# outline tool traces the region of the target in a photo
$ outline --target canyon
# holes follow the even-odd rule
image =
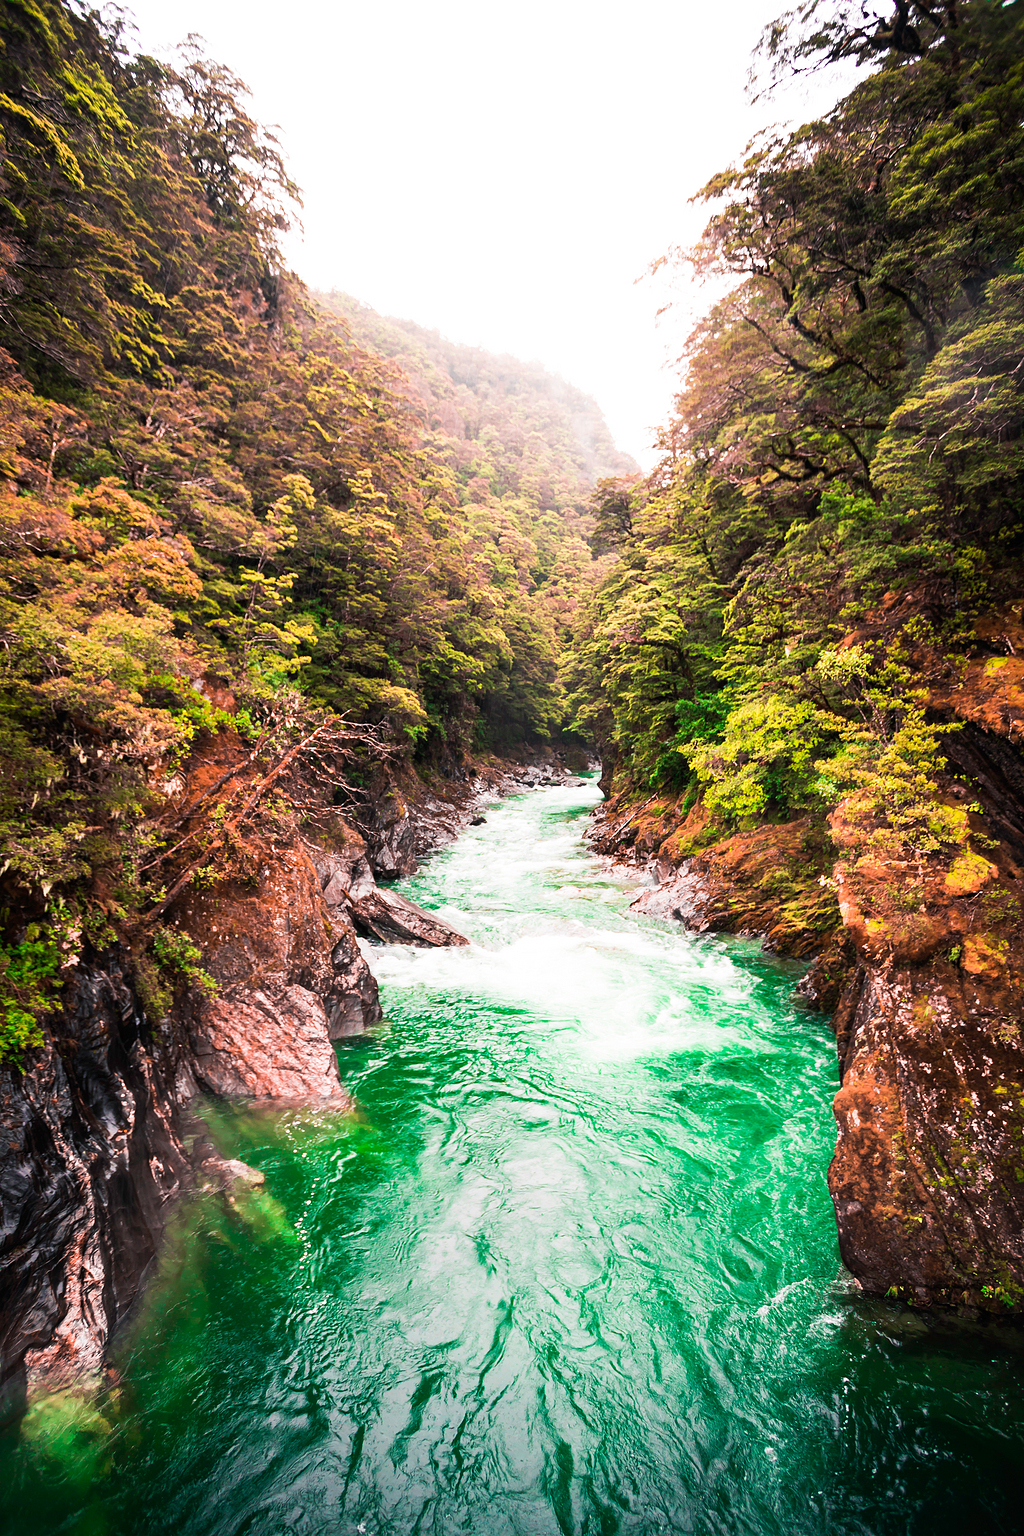
[[[211,987],[183,986],[163,1012],[124,945],[90,952],[69,970],[60,1011],[21,1072],[5,1072],[0,1083],[2,1233],[0,1237],[0,1386],[5,1416],[20,1412],[32,1394],[100,1382],[109,1344],[140,1295],[176,1199],[199,1184],[229,1188],[253,1172],[220,1156],[190,1107],[197,1094],[274,1104],[347,1108],[333,1043],[360,1034],[382,1018],[377,985],[359,948],[358,935],[419,946],[460,946],[469,942],[450,926],[377,881],[415,870],[419,858],[454,838],[494,795],[567,776],[551,753],[528,765],[486,763],[432,790],[411,774],[386,780],[373,804],[368,841],[326,803],[312,833],[294,818],[270,840],[256,838],[251,873],[206,891],[189,885],[166,914],[172,928],[200,944]],[[170,778],[170,801],[178,827],[216,816],[217,796],[248,782],[244,746],[232,732],[222,732],[196,755],[189,771]]]
[[[388,885],[482,816],[493,797],[572,779],[551,752],[525,765],[493,761],[466,766],[460,779],[385,775],[361,834],[325,801],[314,828],[293,823],[258,841],[252,872],[207,890],[188,885],[166,914],[171,925],[200,944],[212,987],[181,986],[166,1012],[156,1016],[123,945],[93,952],[69,971],[60,1015],[22,1073],[4,1075],[0,1177],[4,1216],[0,1295],[6,1413],[18,1412],[32,1393],[102,1380],[111,1340],[138,1302],[175,1200],[199,1184],[224,1188],[253,1176],[243,1163],[224,1161],[190,1107],[196,1094],[274,1104],[346,1107],[334,1043],[359,1035],[382,1019],[377,987],[357,940],[430,947],[466,945],[463,934]],[[1024,1054],[1019,1031],[1021,989],[1015,726],[1020,716],[1019,667],[999,670],[1001,694],[981,684],[936,702],[975,724],[966,742],[976,811],[1006,833],[990,857],[931,873],[925,901],[908,912],[899,900],[898,869],[863,857],[845,858],[842,808],[825,829],[806,819],[741,832],[693,851],[705,818],[662,799],[606,799],[588,836],[595,852],[644,876],[632,910],[693,932],[755,935],[767,952],[811,963],[797,987],[806,1007],[833,1016],[841,1084],[834,1104],[839,1136],[829,1175],[843,1261],[866,1293],[918,1306],[947,1306],[970,1316],[1016,1312],[1024,1278]],[[222,730],[171,785],[176,823],[216,816],[215,788],[247,758],[236,737]],[[967,791],[951,774],[947,787],[952,801]]]

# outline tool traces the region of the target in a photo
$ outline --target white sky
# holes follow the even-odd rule
[[[165,58],[189,31],[203,35],[211,57],[231,67],[252,89],[250,109],[261,122],[277,123],[291,174],[304,191],[304,237],[289,237],[286,254],[309,285],[346,290],[382,313],[413,319],[458,341],[537,360],[597,398],[619,446],[650,466],[653,431],[667,416],[676,383],[670,360],[707,296],[678,283],[674,313],[657,324],[655,316],[668,297],[664,279],[635,281],[661,253],[698,236],[706,214],[688,200],[712,174],[739,156],[753,133],[774,118],[803,120],[830,106],[840,91],[836,79],[818,78],[797,93],[752,107],[744,92],[751,51],[764,25],[786,6],[786,0],[635,0],[631,7],[602,0],[520,0],[516,7],[487,0],[352,0],[322,7],[307,0],[128,0],[137,20],[139,48]]]

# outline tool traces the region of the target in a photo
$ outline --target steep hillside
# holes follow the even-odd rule
[[[459,344],[409,321],[383,317],[350,296],[334,292],[315,295],[326,311],[344,316],[356,342],[384,356],[398,360],[426,408],[430,427],[450,440],[461,470],[481,472],[498,481],[495,490],[531,493],[542,508],[574,508],[600,478],[636,473],[636,463],[616,449],[596,401],[539,365]]]
[[[314,739],[326,719],[353,721],[340,795],[355,815],[384,756],[460,774],[468,751],[542,744],[564,723],[558,663],[593,563],[585,537],[592,471],[618,465],[596,406],[539,370],[412,335],[359,311],[350,325],[315,303],[283,268],[277,242],[297,196],[274,141],[247,112],[242,82],[189,46],[176,70],[127,51],[119,23],[48,0],[41,7],[6,4],[0,90],[4,158],[0,229],[0,827],[4,920],[2,1058],[39,1039],[38,1025],[83,945],[125,938],[144,956],[161,925],[169,855],[161,846],[155,791],[213,733],[235,729],[266,764]],[[192,874],[213,882],[233,864],[222,837]]]
[[[1022,440],[1024,429],[1024,40],[1020,5],[900,3],[887,20],[867,25],[838,7],[825,22],[809,4],[767,31],[769,56],[783,69],[854,57],[872,68],[827,118],[762,145],[704,189],[713,216],[691,263],[734,284],[694,334],[662,466],[642,484],[605,487],[596,505],[598,541],[620,553],[579,631],[573,677],[578,724],[601,738],[612,795],[602,845],[658,858],[669,887],[661,904],[699,924],[765,933],[785,953],[823,952],[808,991],[837,1016],[844,1087],[835,1104],[841,1134],[832,1179],[844,1259],[871,1292],[1012,1309],[1024,1302],[1021,1013],[1024,1006],[1024,774]]]
[[[560,656],[571,643],[581,601],[588,595],[597,571],[591,546],[593,519],[590,504],[596,483],[607,478],[638,475],[636,463],[616,450],[596,402],[541,367],[452,342],[409,321],[384,318],[345,294],[316,295],[323,313],[343,319],[343,332],[360,345],[399,364],[408,383],[410,397],[423,419],[428,444],[454,474],[464,515],[491,538],[515,565],[519,581],[532,599],[526,621],[536,644],[547,638]],[[488,738],[499,743],[513,741],[518,718],[506,695],[484,703]]]

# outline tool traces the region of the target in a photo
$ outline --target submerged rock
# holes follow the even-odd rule
[[[205,1182],[211,1186],[227,1192],[239,1186],[256,1189],[265,1186],[265,1174],[238,1159],[226,1159],[215,1153],[203,1159],[199,1168]]]

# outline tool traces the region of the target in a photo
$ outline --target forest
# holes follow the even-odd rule
[[[697,249],[665,257],[729,288],[690,336],[674,413],[660,434],[661,464],[647,479],[604,479],[595,500],[594,548],[618,556],[579,624],[568,673],[575,719],[616,763],[616,790],[628,800],[658,797],[687,817],[677,856],[744,827],[806,815],[831,826],[855,856],[970,859],[970,815],[944,781],[964,722],[953,718],[971,668],[975,709],[995,710],[1021,620],[1024,387],[1024,37],[1019,3],[897,4],[890,20],[866,22],[867,9],[807,2],[764,33],[758,64],[760,83],[847,60],[871,67],[827,116],[784,136],[768,132],[700,191],[709,219]]]
[[[540,370],[387,324],[355,302],[311,294],[283,265],[278,241],[300,203],[275,139],[248,114],[243,82],[187,44],[175,69],[129,51],[121,18],[49,0],[4,3],[0,111],[4,155],[0,199],[0,627],[0,824],[3,924],[0,1059],[35,1043],[66,968],[86,947],[121,939],[174,974],[199,974],[196,950],[161,928],[169,872],[153,817],[163,802],[154,789],[205,733],[234,728],[267,760],[325,729],[341,748],[350,785],[365,772],[365,747],[457,770],[465,754],[551,740],[565,721],[558,667],[592,557],[587,541],[593,480],[635,467],[615,451],[596,405]],[[192,877],[214,879],[215,857]]]
[[[459,346],[337,294],[311,294],[283,265],[279,239],[300,204],[276,139],[249,115],[243,82],[188,44],[174,67],[130,52],[120,18],[51,0],[5,0],[0,77],[0,621],[1,1059],[35,1043],[65,967],[87,946],[121,940],[175,974],[200,975],[198,951],[161,927],[168,878],[153,815],[160,785],[205,733],[231,728],[265,755],[291,750],[329,723],[355,783],[365,742],[419,765],[457,771],[468,755],[563,739],[596,746],[626,801],[660,796],[687,819],[683,852],[757,823],[842,813],[849,846],[971,859],[971,820],[942,780],[958,723],[941,705],[980,655],[996,694],[1009,625],[1020,622],[1024,306],[1024,57],[1020,3],[897,0],[891,21],[866,23],[858,6],[805,4],[764,34],[761,81],[850,59],[869,67],[829,115],[788,135],[766,134],[702,190],[710,218],[698,249],[666,256],[728,287],[689,340],[675,412],[660,434],[658,468],[645,478],[615,449],[595,404],[539,368]],[[215,860],[188,877],[215,879]]]

